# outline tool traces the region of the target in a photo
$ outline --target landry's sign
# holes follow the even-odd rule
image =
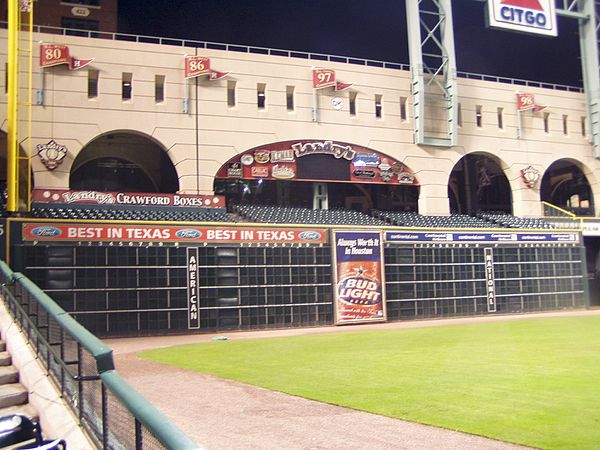
[[[221,196],[206,195],[176,194],[131,193],[88,191],[54,190],[34,189],[32,195],[32,202],[39,203],[95,204],[97,205],[158,206],[193,207],[207,207],[220,208],[225,207],[225,198]]]
[[[343,164],[348,166],[338,173],[342,176],[335,180],[363,183],[410,185],[418,186],[418,182],[410,169],[402,163],[388,156],[368,148],[340,142],[311,140],[309,141],[286,141],[269,144],[251,149],[229,160],[217,173],[217,178],[224,179],[228,178],[251,179],[281,179],[303,181],[328,180],[323,177],[322,172],[316,171],[309,161],[312,156],[318,155],[331,157],[330,165],[334,170],[337,164]]]
[[[322,244],[328,241],[326,229],[293,228],[295,229],[282,228],[212,227],[178,226],[111,225],[104,224],[67,224],[23,223],[22,228],[23,241],[38,241],[105,242],[207,243],[220,244],[250,242],[254,243],[301,244]]]
[[[334,265],[335,269],[334,284],[335,320],[336,324],[360,323],[386,320],[385,301],[385,283],[384,278],[381,233],[377,231],[340,231],[336,230],[332,232]]]

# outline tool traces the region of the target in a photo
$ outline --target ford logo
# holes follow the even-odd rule
[[[315,241],[321,239],[322,236],[320,232],[314,231],[304,231],[298,234],[300,239],[310,241]]]
[[[179,230],[175,233],[178,238],[187,239],[197,239],[201,237],[202,237],[202,232],[198,230],[192,229],[182,229],[180,230]]]
[[[61,235],[62,231],[59,229],[54,227],[48,226],[41,226],[32,229],[31,234],[38,237],[56,237]]]

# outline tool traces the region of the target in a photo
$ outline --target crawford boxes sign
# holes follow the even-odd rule
[[[490,27],[499,28],[514,31],[557,37],[558,32],[554,0],[488,0],[488,22]]]

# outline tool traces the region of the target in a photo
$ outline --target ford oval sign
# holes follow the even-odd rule
[[[321,239],[322,236],[320,232],[314,231],[303,231],[298,235],[300,239],[308,241],[315,241]]]
[[[56,237],[61,235],[62,231],[59,229],[55,227],[49,226],[38,226],[40,227],[36,227],[31,230],[31,234],[38,237]]]
[[[179,230],[175,233],[178,238],[183,239],[198,239],[202,236],[202,232],[198,230],[194,229],[183,229]]]

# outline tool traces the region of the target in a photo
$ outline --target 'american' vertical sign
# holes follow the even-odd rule
[[[199,310],[199,304],[198,271],[198,248],[188,247],[187,250],[187,280],[188,302],[188,329],[200,329]]]

